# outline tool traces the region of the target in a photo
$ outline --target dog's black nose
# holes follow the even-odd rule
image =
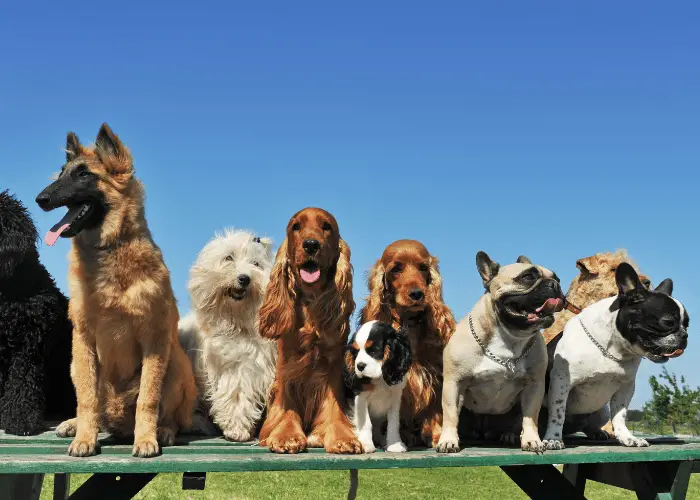
[[[411,299],[415,301],[419,301],[423,299],[425,295],[423,291],[417,288],[415,289],[410,290],[408,294]]]
[[[306,241],[305,239],[302,245],[307,254],[312,255],[313,255],[319,251],[320,247],[320,243],[318,240],[312,239],[307,239]]]
[[[35,200],[38,205],[43,209],[47,208],[50,203],[50,197],[47,193],[42,193],[37,196],[36,200]]]
[[[358,371],[363,371],[365,367],[366,369],[367,364],[363,362],[358,362],[356,366]]]
[[[246,275],[239,275],[237,279],[238,279],[238,283],[242,286],[245,287],[249,285],[251,280],[250,276]]]

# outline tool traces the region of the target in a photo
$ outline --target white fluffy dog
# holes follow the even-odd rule
[[[261,417],[275,372],[277,347],[275,342],[262,338],[257,329],[258,311],[263,301],[273,261],[270,239],[254,237],[250,232],[228,230],[218,235],[203,248],[191,269],[188,287],[193,311],[179,322],[180,342],[192,361],[200,395],[200,409],[206,409],[227,440],[242,442],[251,440]],[[215,432],[210,423],[203,422],[200,414],[195,420],[195,427],[206,433]]]

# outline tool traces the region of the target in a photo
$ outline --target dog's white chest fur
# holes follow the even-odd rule
[[[567,323],[562,337],[555,350],[554,361],[557,370],[552,373],[552,377],[567,377],[570,389],[567,404],[567,414],[578,415],[594,413],[602,409],[620,387],[634,381],[641,360],[641,356],[629,356],[634,349],[621,335],[617,330],[615,324],[617,313],[608,311],[615,298],[613,297],[599,302],[585,309],[579,316],[574,318]],[[591,340],[581,326],[581,322],[601,346],[614,357],[624,360],[621,363],[605,356],[601,350]]]
[[[514,372],[510,374],[504,366],[484,355],[480,360],[474,370],[469,382],[466,387],[463,406],[469,410],[479,414],[501,415],[508,412],[519,401],[518,397],[530,378],[525,369],[528,361],[527,356],[516,363]],[[498,327],[489,341],[488,348],[491,353],[502,360],[509,360],[520,355],[532,340],[522,341],[516,344],[503,342],[503,334]]]
[[[401,399],[401,395],[406,384],[406,378],[398,384],[391,386],[387,385],[385,381],[381,378],[374,381],[374,389],[361,393],[366,398],[369,412],[373,425],[379,425],[386,421],[388,412],[395,401]]]

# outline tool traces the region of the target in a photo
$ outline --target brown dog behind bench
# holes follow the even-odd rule
[[[58,436],[75,436],[68,453],[73,456],[88,456],[96,453],[98,428],[117,435],[134,435],[133,456],[150,457],[159,453],[159,445],[172,445],[176,432],[190,427],[196,392],[191,366],[178,341],[178,314],[169,275],[160,250],[153,241],[144,216],[144,188],[134,176],[131,154],[105,123],[99,132],[94,149],[83,147],[73,133],[68,134],[65,163],[58,178],[37,197],[37,203],[46,211],[65,206],[69,212],[47,233],[46,242],[52,246],[59,237],[72,237],[69,277],[70,295],[69,314],[74,326],[71,374],[77,395],[77,419],[68,420],[57,428]]]

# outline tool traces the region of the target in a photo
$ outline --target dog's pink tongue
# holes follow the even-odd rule
[[[47,232],[45,236],[45,241],[49,246],[53,246],[59,238],[62,233],[70,227],[70,224],[64,224],[57,229],[53,229]]]
[[[300,273],[301,277],[304,282],[309,283],[314,283],[319,280],[320,276],[320,270],[316,270],[312,272],[307,271],[301,268]]]
[[[552,314],[561,311],[564,307],[564,301],[560,298],[549,298],[541,307],[536,310],[537,313],[541,313],[543,312],[547,314]]]
[[[673,358],[681,356],[684,352],[684,350],[682,349],[678,349],[673,352],[674,353],[664,354],[665,357]]]

